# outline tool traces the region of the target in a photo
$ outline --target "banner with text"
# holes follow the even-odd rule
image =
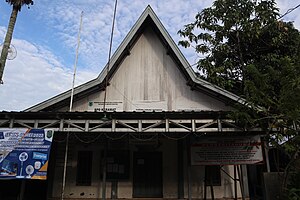
[[[90,101],[88,104],[88,111],[97,112],[104,112],[102,111],[109,112],[119,112],[123,111],[123,102],[119,101],[112,101],[102,102]]]
[[[0,129],[0,179],[34,179],[47,180],[47,173],[48,163],[51,145],[53,137],[53,130],[45,129]]]
[[[228,165],[251,164],[258,164],[263,162],[262,149],[262,144],[259,136],[252,136],[234,137],[236,136],[228,137],[221,136],[217,137],[204,137],[200,140],[194,142],[191,146],[191,165]]]

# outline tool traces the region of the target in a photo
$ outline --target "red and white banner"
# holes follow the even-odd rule
[[[239,137],[231,136],[208,137],[204,137],[195,142],[191,146],[191,165],[229,165],[252,164],[258,164],[263,162],[262,149],[262,144],[259,135],[255,136],[243,136]]]

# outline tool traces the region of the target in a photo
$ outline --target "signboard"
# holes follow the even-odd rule
[[[47,176],[47,171],[50,149],[53,137],[53,130],[41,129],[0,129],[0,179],[35,179],[46,180]]]
[[[103,110],[106,112],[123,112],[124,110],[124,106],[122,101],[116,101],[108,101],[104,103],[103,101],[90,101],[88,104],[88,111],[93,112],[103,112]],[[151,112],[155,111],[157,112],[166,111],[167,109],[166,107],[167,103],[163,101],[134,101],[130,103],[133,105],[132,111],[143,112]],[[104,105],[105,103],[105,107]]]
[[[134,109],[135,111],[140,112],[158,112],[167,111],[167,102],[165,101],[158,101],[152,100],[154,101],[148,100],[144,100],[142,101],[133,101]]]
[[[263,162],[262,149],[262,144],[260,140],[260,136],[256,136],[230,137],[205,137],[198,141],[194,142],[191,146],[191,165],[228,165],[251,164],[257,164]]]
[[[123,111],[123,102],[117,101],[111,101],[105,102],[105,106],[104,107],[104,102],[94,102],[90,101],[88,105],[88,111],[97,112],[103,112],[103,110],[107,112],[122,111]]]

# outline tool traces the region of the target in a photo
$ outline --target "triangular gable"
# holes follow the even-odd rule
[[[74,99],[78,100],[87,95],[104,90],[106,75],[108,80],[112,78],[113,75],[127,55],[130,54],[130,50],[138,39],[145,26],[151,25],[159,36],[161,40],[167,48],[170,55],[177,64],[177,66],[192,89],[197,90],[220,101],[228,103],[234,103],[238,102],[243,103],[245,101],[238,96],[197,77],[192,68],[166,30],[150,6],[148,6],[144,11],[113,55],[110,61],[109,70],[107,70],[108,66],[106,65],[98,77],[90,81],[75,88],[74,93]],[[24,111],[53,111],[58,110],[68,105],[70,101],[71,90],[65,92],[27,109]]]

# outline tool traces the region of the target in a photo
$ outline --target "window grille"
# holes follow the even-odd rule
[[[206,185],[219,186],[221,186],[221,171],[220,166],[205,166],[205,177]]]

